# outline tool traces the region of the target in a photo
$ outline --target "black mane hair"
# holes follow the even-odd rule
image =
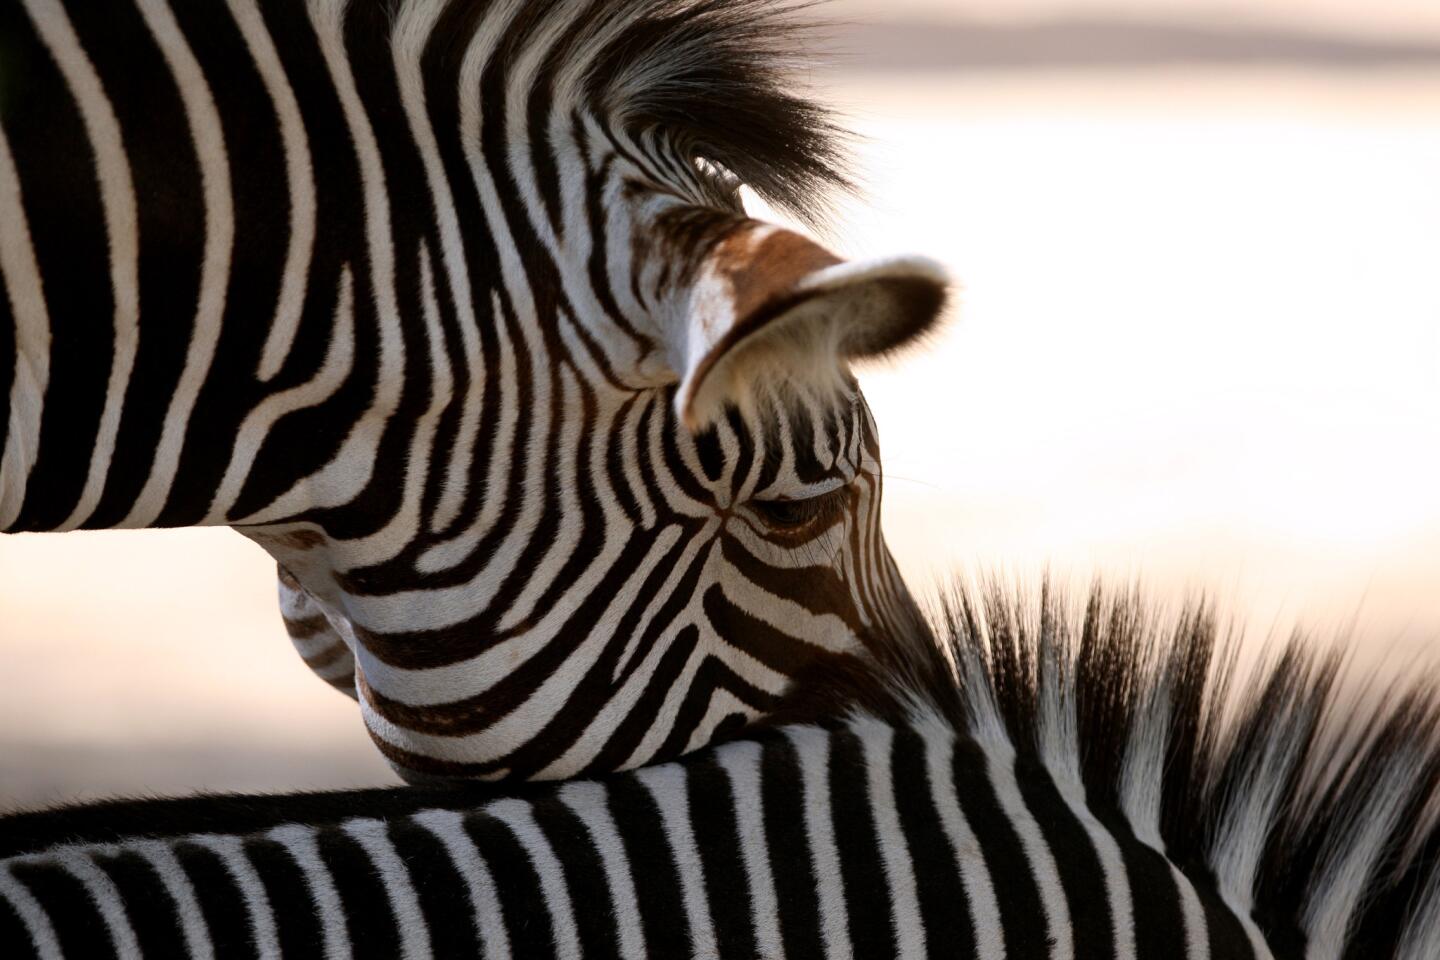
[[[694,156],[728,170],[767,201],[811,222],[820,219],[827,196],[848,186],[843,131],[826,107],[796,91],[800,71],[813,64],[811,37],[817,28],[799,14],[811,4],[780,0],[606,0],[602,4],[632,22],[595,60],[589,79],[593,95],[630,125],[659,128],[678,136]]]

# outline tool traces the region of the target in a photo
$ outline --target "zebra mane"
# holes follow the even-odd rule
[[[824,219],[827,197],[849,188],[843,131],[829,109],[797,91],[799,73],[814,62],[812,38],[818,26],[801,15],[815,0],[563,0],[557,3],[525,3],[506,34],[503,62],[519,63],[537,40],[558,30],[541,71],[548,75],[556,106],[594,106],[633,135],[659,133],[696,163],[736,178],[770,203],[814,224]]]
[[[1350,945],[1347,956],[1411,955],[1396,948],[1440,935],[1440,700],[1434,682],[1406,680],[1358,695],[1345,678],[1343,651],[1321,649],[1298,634],[1249,673],[1237,668],[1238,633],[1220,626],[1211,607],[1199,602],[1166,616],[1133,591],[1112,592],[1097,584],[1080,607],[1047,582],[1038,596],[994,586],[981,590],[957,588],[933,619],[938,637],[888,647],[888,663],[843,666],[826,679],[833,719],[865,713],[900,722],[942,724],[995,750],[1044,765],[1060,791],[1087,803],[1111,829],[1129,830],[1197,878],[1208,880],[1238,915],[1252,917],[1277,955],[1312,943]]]

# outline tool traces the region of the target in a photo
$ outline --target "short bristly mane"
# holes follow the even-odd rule
[[[1334,946],[1328,955],[1417,957],[1440,936],[1440,702],[1434,683],[1397,683],[1383,697],[1362,699],[1342,680],[1342,656],[1295,636],[1277,656],[1243,676],[1236,668],[1237,634],[1222,632],[1211,609],[1200,603],[1165,618],[1134,592],[1115,594],[1096,586],[1080,609],[1047,584],[1037,597],[1001,589],[957,590],[936,619],[940,643],[927,637],[890,647],[892,663],[837,671],[822,702],[797,705],[798,716],[859,711],[902,722],[938,723],[1044,765],[1062,793],[1072,790],[1112,828],[1135,833],[1201,882],[1209,883],[1239,915],[1251,917],[1276,955],[1300,954],[1305,944]]]
[[[538,34],[563,30],[550,46],[544,63],[531,65],[538,81],[548,82],[555,109],[595,108],[619,127],[636,134],[659,132],[694,161],[725,172],[777,207],[813,224],[823,219],[830,196],[849,187],[843,131],[827,108],[801,93],[798,80],[805,69],[814,65],[814,44],[808,39],[819,27],[803,15],[811,3],[776,0],[563,0],[555,4],[524,4],[506,33],[507,48],[495,60],[502,70],[524,61]],[[566,6],[579,8],[573,15],[562,15]]]

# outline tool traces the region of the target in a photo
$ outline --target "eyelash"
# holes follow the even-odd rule
[[[840,513],[847,499],[847,488],[842,488],[809,498],[790,500],[754,500],[751,506],[767,525],[786,531],[792,531],[813,525],[822,520],[828,521]]]

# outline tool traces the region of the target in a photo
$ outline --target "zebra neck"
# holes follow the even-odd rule
[[[0,122],[0,531],[262,522],[365,500],[340,526],[391,513],[399,494],[373,482],[372,460],[387,448],[402,454],[418,417],[448,401],[429,369],[450,349],[477,363],[497,258],[461,144],[453,65],[426,69],[423,46],[407,52],[394,45],[386,4],[255,4],[165,4],[151,0],[106,7],[33,0],[0,11],[7,56],[23,68],[5,71]],[[475,371],[455,369],[446,388],[463,391]],[[431,190],[438,169],[455,190]]]

